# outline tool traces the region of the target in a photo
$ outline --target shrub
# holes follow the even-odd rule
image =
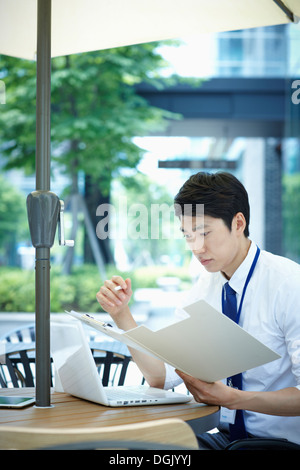
[[[98,312],[102,310],[96,299],[96,294],[102,284],[102,281],[96,266],[92,265],[86,265],[74,268],[72,274],[68,276],[61,274],[59,268],[55,267],[50,270],[50,298],[51,312],[62,312],[72,309],[83,312]],[[0,267],[0,311],[5,312],[35,312],[35,276],[34,271],[28,271],[17,268]],[[182,286],[186,287],[189,283],[189,276],[187,270],[182,268],[174,269],[167,268],[163,266],[155,266],[139,268],[130,273],[118,272],[113,266],[107,266],[107,275],[108,278],[115,274],[120,274],[124,279],[128,277],[132,278],[132,286],[133,290],[138,288],[153,287],[157,287],[157,279],[162,276],[175,276],[180,278],[182,282]]]
[[[6,311],[4,312],[13,311],[17,312],[20,311],[27,312],[34,311],[35,300],[34,281],[34,272],[24,271],[20,269],[8,268],[0,268],[0,311]]]

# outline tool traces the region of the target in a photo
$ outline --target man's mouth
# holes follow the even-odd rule
[[[201,264],[204,266],[208,265],[212,260],[213,259],[200,259]]]

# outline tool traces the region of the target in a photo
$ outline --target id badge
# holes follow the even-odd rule
[[[236,411],[237,410],[231,410],[227,408],[223,407],[221,407],[220,414],[220,422],[222,423],[233,424],[235,423]]]

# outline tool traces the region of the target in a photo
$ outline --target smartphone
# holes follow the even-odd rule
[[[35,402],[35,399],[31,397],[17,396],[0,396],[0,408],[20,408],[25,407]]]

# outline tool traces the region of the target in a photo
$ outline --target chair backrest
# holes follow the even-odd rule
[[[35,345],[28,343],[16,343],[13,351],[4,355],[4,361],[0,365],[0,387],[35,387]],[[93,351],[94,358],[103,386],[114,385],[123,385],[128,367],[132,357],[117,354],[111,351],[107,351],[99,349]],[[53,386],[54,380],[54,372],[52,362],[51,364],[51,386]]]
[[[22,327],[15,328],[4,334],[0,339],[1,341],[10,342],[8,343],[29,342],[34,342],[35,340],[35,323],[31,323],[27,325],[23,325]]]
[[[16,343],[14,348],[10,347],[10,351],[4,355],[0,365],[0,387],[12,387],[16,388],[21,387],[34,387],[35,367],[35,343]]]
[[[5,356],[5,364],[0,363],[0,388],[7,387],[31,387],[35,385],[35,357],[34,353],[35,343],[35,324],[30,324],[10,331],[3,336],[1,340],[4,344],[9,345],[10,349],[14,348],[14,353],[11,352]],[[100,377],[104,386],[113,385],[123,385],[125,380],[126,374],[131,358],[130,354],[116,352],[114,349],[114,343],[111,344],[107,341],[96,341],[92,335],[90,339],[91,348]],[[51,364],[51,385],[54,385],[54,371]]]
[[[158,420],[146,422],[124,425],[95,428],[74,428],[70,429],[62,428],[52,428],[52,429],[4,426],[0,426],[0,449],[6,449],[29,450],[73,444],[74,447],[76,443],[78,448],[85,443],[95,443],[95,448],[101,447],[101,442],[105,442],[109,446],[109,442],[116,448],[123,449],[127,447],[128,441],[138,443],[146,448],[150,443],[152,448],[156,445],[160,449],[164,447],[168,448],[194,449],[198,448],[197,440],[190,426],[181,419],[173,419]],[[116,447],[116,440],[118,443],[118,447]]]
[[[125,379],[129,365],[132,359],[129,351],[126,345],[118,341],[112,341],[107,339],[107,337],[103,338],[103,333],[99,335],[95,330],[88,330],[89,344],[100,376],[102,380],[103,386],[124,385]]]
[[[289,441],[287,439],[275,438],[253,438],[249,439],[242,439],[231,442],[224,450],[296,450],[300,451],[300,445]]]
[[[3,355],[1,356],[0,367],[0,387],[22,387],[27,386],[29,387],[34,386],[34,367],[31,366],[35,361],[29,360],[28,351],[33,351],[35,347],[35,323],[30,323],[6,332],[0,339],[2,347],[6,350],[8,345],[11,352],[13,347],[15,347],[15,353],[10,352],[9,354],[6,353],[3,362]]]
[[[102,380],[103,386],[114,385],[124,385],[124,383],[128,366],[131,360],[131,356],[128,356],[111,351],[103,349],[102,350],[100,344],[99,347],[92,349],[92,353],[100,376]]]

